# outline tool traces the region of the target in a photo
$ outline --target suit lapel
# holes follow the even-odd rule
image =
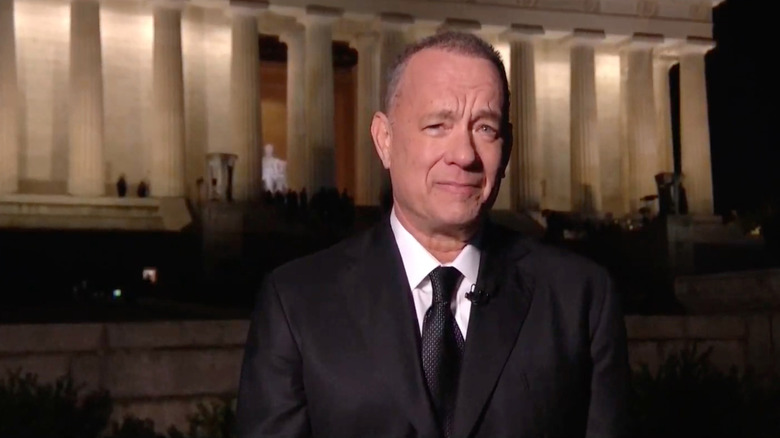
[[[354,292],[351,308],[362,329],[366,344],[371,353],[376,372],[384,382],[387,389],[396,396],[399,406],[404,410],[421,437],[438,436],[438,430],[425,387],[419,355],[419,330],[403,265],[389,222],[385,220],[373,229],[367,246],[360,251],[355,262],[352,288]]]
[[[517,268],[518,260],[529,250],[521,243],[513,243],[517,240],[502,235],[498,230],[488,226],[483,241],[483,254],[481,259],[478,285],[491,296],[489,301],[472,307],[459,384],[454,429],[454,436],[465,437],[471,433],[492,393],[497,381],[512,350],[531,303],[532,288],[527,278],[522,278]]]

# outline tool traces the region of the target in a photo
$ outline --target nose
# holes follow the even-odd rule
[[[450,139],[451,141],[447,148],[444,158],[447,164],[453,164],[465,169],[473,168],[478,161],[478,155],[476,151],[476,146],[473,134],[468,126],[454,129]]]

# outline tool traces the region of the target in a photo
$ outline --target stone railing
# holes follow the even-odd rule
[[[245,320],[226,321],[190,321],[134,323],[21,325],[0,326],[0,370],[17,369],[38,374],[42,381],[49,381],[70,372],[76,381],[86,384],[89,389],[101,387],[109,390],[116,403],[115,416],[117,420],[127,414],[152,419],[162,430],[170,425],[185,426],[187,414],[193,413],[197,402],[236,395],[242,350],[248,324]],[[632,365],[648,364],[653,370],[670,354],[695,343],[701,352],[712,346],[711,361],[724,371],[734,366],[741,370],[749,367],[761,374],[780,373],[780,314],[761,316],[687,316],[631,316],[626,318],[629,340],[629,354]]]

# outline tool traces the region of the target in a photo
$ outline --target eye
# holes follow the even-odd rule
[[[441,134],[444,129],[444,124],[440,123],[436,123],[438,124],[431,124],[424,127],[424,131],[432,135],[436,135]]]
[[[483,135],[491,138],[494,139],[498,137],[498,129],[492,126],[485,124],[481,124],[477,126],[477,132]]]

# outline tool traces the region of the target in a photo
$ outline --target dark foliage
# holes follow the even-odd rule
[[[97,437],[106,428],[113,405],[107,392],[95,391],[84,394],[83,388],[75,384],[71,376],[64,376],[51,383],[40,383],[37,376],[29,373],[23,374],[20,370],[8,371],[5,378],[0,379],[0,437],[28,438],[72,438]]]
[[[646,366],[634,374],[632,387],[631,412],[632,427],[631,436],[639,438],[643,437],[664,438],[680,437],[690,438],[749,437],[756,438],[780,436],[780,389],[775,382],[761,381],[751,373],[739,373],[734,369],[725,373],[713,367],[709,359],[711,349],[699,354],[694,346],[672,355],[653,374]]]

